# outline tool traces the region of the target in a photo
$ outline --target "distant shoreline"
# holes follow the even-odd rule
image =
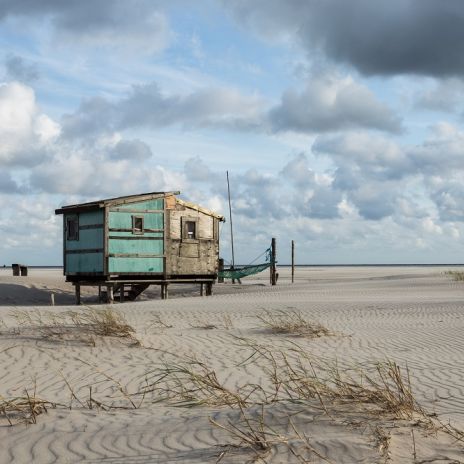
[[[381,267],[440,267],[451,266],[460,267],[464,266],[464,263],[451,263],[425,264],[410,263],[406,264],[295,264],[295,268],[312,267]],[[63,266],[49,265],[28,265],[28,268],[33,269],[63,269]],[[291,264],[283,264],[277,263],[277,267],[291,267]],[[11,269],[12,265],[7,265],[4,267],[0,265],[0,269]],[[247,266],[244,264],[237,264],[236,267]]]

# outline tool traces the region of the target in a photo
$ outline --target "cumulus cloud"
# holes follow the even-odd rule
[[[233,88],[221,87],[211,87],[203,88],[184,94],[164,94],[156,83],[152,83],[134,86],[127,96],[115,101],[100,97],[85,99],[75,112],[63,116],[62,120],[64,136],[69,139],[136,128],[153,128],[157,129],[175,126],[185,129],[217,128],[238,131],[273,132],[289,131],[307,133],[328,132],[346,130],[354,128],[365,128],[396,133],[402,130],[401,122],[391,109],[379,101],[369,89],[357,83],[350,77],[343,78],[334,74],[325,74],[312,78],[307,82],[303,91],[288,90],[283,94],[280,104],[270,108],[268,103],[258,95],[247,95]]]
[[[397,0],[383,1],[361,0],[259,0],[251,2],[244,0],[228,0],[222,2],[238,20],[259,33],[273,40],[276,36],[296,39],[311,54],[319,52],[333,61],[352,65],[364,74],[373,75],[416,74],[436,76],[455,76],[464,74],[464,3],[459,0]]]
[[[334,131],[363,127],[390,132],[399,132],[401,128],[401,123],[398,117],[384,104],[380,102],[368,88],[357,83],[350,77],[341,77],[334,74],[324,73],[308,80],[303,91],[288,90],[284,93],[280,104],[270,112],[271,125],[275,131],[288,130],[312,133]]]
[[[63,116],[63,129],[66,137],[79,137],[105,131],[116,131],[137,127],[160,128],[175,125],[185,128],[194,128],[217,127],[247,130],[260,125],[264,104],[263,100],[255,95],[244,95],[235,89],[225,88],[210,88],[202,89],[183,95],[164,95],[156,83],[134,86],[128,96],[115,102],[99,97],[92,98],[84,101],[76,112]]]
[[[436,123],[430,130],[430,135],[420,144],[408,150],[408,156],[414,164],[416,169],[427,175],[432,179],[438,175],[449,177],[450,174],[464,171],[464,131],[449,123]]]
[[[27,165],[40,163],[42,154],[42,150],[46,150],[49,145],[59,134],[60,130],[59,125],[46,115],[40,112],[35,99],[34,91],[29,87],[16,82],[5,84],[0,84],[0,138],[2,142],[0,146],[0,162],[5,165]]]
[[[146,162],[152,158],[153,154],[150,147],[140,139],[127,139],[117,132],[95,134],[93,138],[70,139],[61,134],[61,126],[38,109],[33,88],[14,82],[0,85],[0,138],[2,142],[0,149],[0,190],[12,193],[26,192],[31,193],[43,192],[51,194],[77,194],[85,196],[125,194],[141,191],[180,189],[184,184],[184,176],[168,170],[160,166],[153,166],[149,169],[140,169],[140,162]],[[20,170],[21,186],[12,176],[12,172]]]
[[[402,178],[410,174],[414,166],[402,147],[389,138],[364,132],[352,132],[345,134],[318,136],[312,147],[314,153],[329,155],[339,169],[336,183],[346,187],[360,184],[353,179],[358,173],[363,179],[367,178],[375,180],[389,180]]]
[[[171,37],[170,29],[165,15],[159,11],[159,2],[151,0],[113,0],[109,2],[105,0],[82,0],[77,2],[56,0],[3,0],[0,4],[0,18],[15,17],[42,17],[49,18],[52,26],[60,40],[66,40],[72,44],[107,45],[113,47],[130,48],[137,47],[139,52],[149,52],[158,51],[165,48]]]

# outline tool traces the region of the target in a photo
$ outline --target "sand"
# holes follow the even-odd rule
[[[464,283],[454,281],[442,273],[452,267],[394,267],[330,268],[309,267],[296,270],[296,281],[292,285],[288,268],[279,268],[279,285],[270,288],[266,272],[239,285],[216,285],[212,297],[200,297],[195,286],[172,288],[170,300],[160,300],[157,288],[145,294],[142,301],[111,305],[123,314],[134,330],[140,346],[122,338],[97,336],[71,326],[57,336],[44,329],[52,316],[74,311],[72,286],[66,284],[60,270],[30,270],[28,277],[12,277],[9,269],[0,270],[0,391],[2,398],[12,398],[36,391],[36,396],[59,405],[36,417],[36,423],[10,425],[0,410],[0,463],[104,462],[109,463],[177,463],[314,462],[353,463],[464,463],[464,438],[456,439],[440,429],[439,420],[464,431],[464,351],[461,344],[464,331]],[[429,416],[415,415],[410,419],[401,419],[392,414],[381,414],[373,407],[362,407],[354,401],[336,402],[317,398],[294,402],[282,397],[264,406],[264,421],[279,437],[277,445],[270,429],[265,434],[271,445],[267,454],[247,448],[228,432],[211,423],[211,419],[230,429],[231,424],[243,428],[243,417],[259,417],[262,413],[257,392],[243,409],[214,403],[212,396],[202,404],[187,407],[165,397],[158,391],[139,395],[164,365],[196,368],[192,356],[217,374],[218,382],[235,393],[248,384],[260,384],[267,392],[273,390],[267,372],[270,364],[263,356],[253,355],[253,343],[286,354],[294,361],[298,348],[322,365],[338,364],[340,370],[351,369],[371,371],[376,362],[393,360],[406,372],[407,365],[414,396]],[[308,320],[321,322],[333,335],[314,338],[272,333],[257,317],[265,311],[299,311]],[[19,324],[18,315],[41,315],[42,323]],[[84,304],[94,308],[95,296],[90,291],[82,296]],[[57,306],[50,307],[50,292],[54,293]],[[69,385],[77,398],[72,399]]]

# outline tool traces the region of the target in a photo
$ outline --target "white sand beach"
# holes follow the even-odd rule
[[[109,307],[96,304],[95,290],[85,289],[82,307],[75,307],[72,285],[65,283],[60,270],[30,269],[28,277],[13,277],[9,268],[0,271],[0,401],[30,396],[46,401],[47,411],[37,415],[0,411],[0,463],[243,463],[247,462],[416,463],[464,463],[464,383],[464,285],[443,274],[453,267],[297,267],[295,283],[290,282],[290,268],[279,268],[279,285],[270,288],[266,272],[241,284],[215,284],[213,297],[200,297],[197,287],[172,287],[170,300],[160,300],[157,286],[144,294],[141,301],[111,305],[110,309],[121,313],[134,329],[133,338],[105,336],[93,333],[85,324],[73,324],[64,316],[70,311]],[[376,362],[396,363],[419,406],[409,416],[361,399],[362,391],[352,399],[333,386],[326,390],[330,368],[365,382],[365,373],[376,377]],[[323,325],[331,334],[314,337],[293,333],[273,333],[261,318],[283,311]],[[307,397],[298,393],[285,368],[285,356],[296,372],[304,363],[313,384]],[[193,373],[216,375],[219,388],[202,390],[191,386],[185,373],[190,369]],[[271,374],[276,372],[289,382],[277,385]],[[50,293],[54,292],[56,306],[50,306]],[[299,369],[298,386],[306,385]],[[237,436],[240,430],[250,442]]]

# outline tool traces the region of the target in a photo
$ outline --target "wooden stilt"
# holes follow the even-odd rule
[[[101,303],[102,303],[102,294],[101,285],[98,285],[98,302]]]
[[[163,283],[162,285],[161,283],[161,299],[166,300],[164,299],[168,299],[168,285],[167,283]]]
[[[204,285],[202,282],[200,285],[200,296],[203,296],[204,294]]]
[[[108,285],[107,288],[107,303],[109,304],[113,304],[114,302],[114,289],[113,285]]]
[[[75,293],[76,305],[80,305],[81,303],[81,298],[80,285],[81,284],[77,283],[75,285]]]
[[[207,282],[209,283],[206,283],[206,296],[211,296],[212,294],[212,288],[213,284],[211,282]]]
[[[119,290],[120,292],[120,302],[123,303],[124,301],[124,296],[125,288],[124,284],[120,284]]]

